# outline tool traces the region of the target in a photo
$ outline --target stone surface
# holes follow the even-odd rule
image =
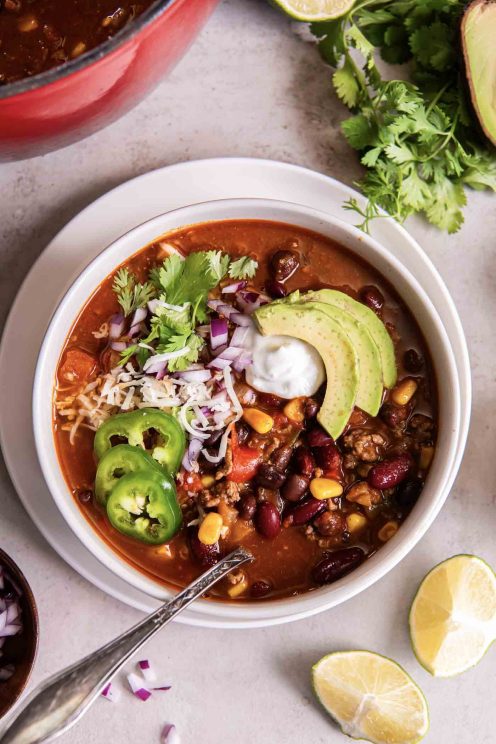
[[[145,652],[173,688],[144,704],[125,693],[118,706],[99,699],[81,724],[60,739],[61,744],[123,744],[129,741],[158,743],[161,725],[168,720],[177,724],[184,744],[227,742],[285,744],[296,739],[309,744],[346,741],[313,701],[309,681],[310,665],[329,650],[359,647],[378,651],[399,660],[421,685],[430,703],[431,729],[426,741],[438,744],[489,744],[494,741],[493,709],[496,703],[491,650],[477,668],[451,681],[434,680],[417,665],[409,646],[406,617],[416,585],[432,565],[457,552],[475,552],[496,566],[494,448],[494,336],[492,324],[496,309],[495,201],[480,194],[470,196],[463,230],[449,238],[415,220],[407,225],[440,270],[457,304],[468,338],[473,368],[474,402],[472,426],[464,462],[452,493],[436,522],[414,551],[389,575],[366,592],[324,615],[279,628],[248,631],[214,631],[171,625]],[[344,110],[331,94],[328,70],[319,60],[316,50],[293,34],[289,23],[273,9],[258,0],[228,0],[223,2],[191,51],[166,81],[141,105],[114,126],[56,154],[0,167],[0,318],[4,318],[22,278],[45,245],[72,216],[97,197],[128,178],[168,163],[210,156],[241,155],[275,158],[308,166],[350,183],[360,174],[355,158],[339,133],[338,124]],[[137,621],[139,613],[104,595],[69,568],[45,542],[20,505],[4,469],[0,485],[0,545],[22,564],[37,596],[41,613],[41,649],[32,683],[76,660]]]

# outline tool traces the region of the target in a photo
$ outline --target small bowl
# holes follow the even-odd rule
[[[31,589],[23,573],[17,565],[4,551],[0,549],[0,565],[5,568],[7,572],[22,592],[20,602],[22,610],[23,632],[18,637],[20,646],[21,640],[23,645],[19,660],[15,664],[15,671],[12,677],[0,683],[0,719],[4,716],[13,706],[19,698],[26,686],[33,668],[37,652],[39,636],[39,619],[35,600]]]
[[[67,336],[82,307],[100,283],[126,259],[159,237],[178,228],[211,221],[241,219],[254,219],[275,221],[312,230],[334,240],[372,265],[391,283],[414,316],[429,346],[439,386],[439,433],[434,460],[420,498],[405,522],[391,540],[359,567],[343,578],[319,589],[292,597],[261,602],[214,602],[198,599],[191,610],[197,625],[218,623],[225,627],[260,627],[297,620],[327,610],[364,590],[387,573],[413,548],[433,522],[447,497],[458,467],[457,434],[461,427],[460,383],[449,339],[437,312],[422,286],[422,276],[414,277],[391,251],[387,250],[370,236],[330,215],[309,207],[270,199],[229,199],[191,205],[156,217],[135,228],[109,246],[91,262],[70,287],[57,308],[47,331],[39,356],[34,383],[33,414],[36,448],[46,482],[59,509],[73,531],[90,552],[108,568],[131,585],[153,597],[164,600],[173,596],[171,590],[126,562],[101,539],[80,511],[67,486],[58,460],[52,429],[52,399],[57,363]]]

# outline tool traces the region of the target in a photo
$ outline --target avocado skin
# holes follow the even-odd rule
[[[496,93],[496,3],[489,0],[473,0],[464,11],[460,26],[460,36],[465,75],[470,96],[471,107],[484,138],[496,147],[496,105],[489,105],[488,101],[494,101]],[[493,59],[492,70],[492,78],[487,76],[486,71],[492,66],[487,63]]]

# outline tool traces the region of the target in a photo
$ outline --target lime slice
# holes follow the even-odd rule
[[[288,15],[297,20],[309,22],[330,20],[338,18],[344,15],[353,7],[355,0],[274,0],[275,3],[285,11]]]
[[[409,676],[397,663],[383,656],[367,651],[334,652],[322,658],[313,668],[313,684],[316,695],[326,710],[339,725],[344,733],[355,739],[365,739],[376,744],[415,744],[426,734],[429,725],[427,703],[421,691]]]
[[[412,646],[420,663],[434,676],[447,677],[460,673],[475,665],[481,658],[496,636],[496,576],[490,567],[478,557],[469,555],[457,555],[436,566],[422,581],[411,608],[409,621]]]

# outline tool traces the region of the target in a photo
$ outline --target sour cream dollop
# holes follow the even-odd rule
[[[313,395],[325,380],[325,370],[321,357],[314,347],[303,341],[289,336],[275,335],[264,336],[254,329],[250,333],[247,345],[252,354],[253,362],[246,370],[246,379],[249,385],[261,392],[271,393],[283,398],[291,398]]]

